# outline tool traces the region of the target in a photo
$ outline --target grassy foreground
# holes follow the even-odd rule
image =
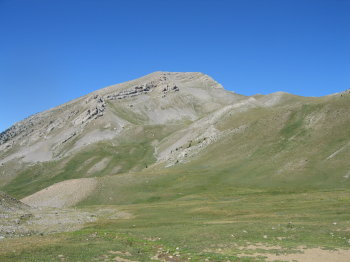
[[[117,220],[101,220],[78,231],[44,236],[35,236],[1,241],[0,250],[1,261],[150,261],[156,259],[167,261],[265,261],[263,253],[281,253],[300,252],[300,246],[309,247],[320,247],[328,249],[348,249],[350,245],[350,191],[346,190],[289,192],[277,191],[240,189],[232,188],[231,192],[199,194],[166,201],[149,200],[148,202],[122,205],[118,205],[118,209],[131,213],[134,218]],[[101,206],[85,206],[80,208],[92,210]],[[258,252],[260,256],[249,256]],[[252,244],[257,249],[251,249]]]

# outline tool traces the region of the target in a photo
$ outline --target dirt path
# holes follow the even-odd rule
[[[296,253],[290,253],[284,252],[277,254],[273,251],[278,250],[283,251],[283,248],[279,246],[266,246],[262,244],[258,245],[250,245],[243,247],[238,248],[243,251],[251,250],[256,252],[252,254],[240,254],[239,257],[265,257],[267,261],[271,262],[276,261],[304,262],[350,262],[350,250],[344,249],[332,250],[328,250],[320,248],[309,248],[301,247],[297,248]],[[262,248],[265,252],[259,252]]]
[[[349,262],[350,260],[350,250],[325,250],[318,248],[311,248],[313,249],[308,249],[302,250],[303,253],[290,254],[282,255],[278,255],[266,254],[268,262],[269,261],[273,261],[278,260],[287,261],[310,262]]]

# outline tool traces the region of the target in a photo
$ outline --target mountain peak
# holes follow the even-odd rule
[[[221,85],[207,75],[197,72],[162,72],[158,71],[130,81],[107,87],[81,97],[59,106],[32,116],[14,125],[0,134],[0,165],[19,158],[23,162],[45,162],[68,155],[73,151],[101,141],[115,138],[126,129],[134,126],[153,125],[182,124],[199,119],[209,113],[219,109],[223,106],[232,104],[241,99],[239,95],[224,90]]]
[[[212,78],[204,73],[196,72],[173,72],[157,71],[146,75],[130,81],[109,86],[97,91],[100,95],[105,95],[111,92],[118,91],[131,88],[140,87],[149,85],[155,87],[157,86],[163,89],[170,86],[185,87],[197,87],[218,88],[223,89],[222,85],[217,82]]]

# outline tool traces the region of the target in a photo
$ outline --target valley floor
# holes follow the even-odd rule
[[[350,260],[350,191],[346,190],[286,192],[280,191],[237,189],[232,188],[231,192],[202,194],[180,197],[174,200],[164,201],[155,200],[137,204],[106,206],[85,205],[76,210],[94,214],[102,210],[117,210],[123,214],[132,214],[128,216],[111,217],[109,213],[100,212],[99,218],[74,232],[65,232],[0,239],[0,261],[118,261],[122,262],[139,261],[295,261],[311,261],[324,262],[332,261],[345,262]]]

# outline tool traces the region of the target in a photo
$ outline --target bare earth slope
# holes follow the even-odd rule
[[[55,207],[57,208],[70,207],[75,205],[86,198],[96,187],[97,184],[95,179],[91,178],[84,178],[80,179],[66,180],[65,181],[57,183],[31,195],[26,197],[21,200],[24,203],[34,207]]]

